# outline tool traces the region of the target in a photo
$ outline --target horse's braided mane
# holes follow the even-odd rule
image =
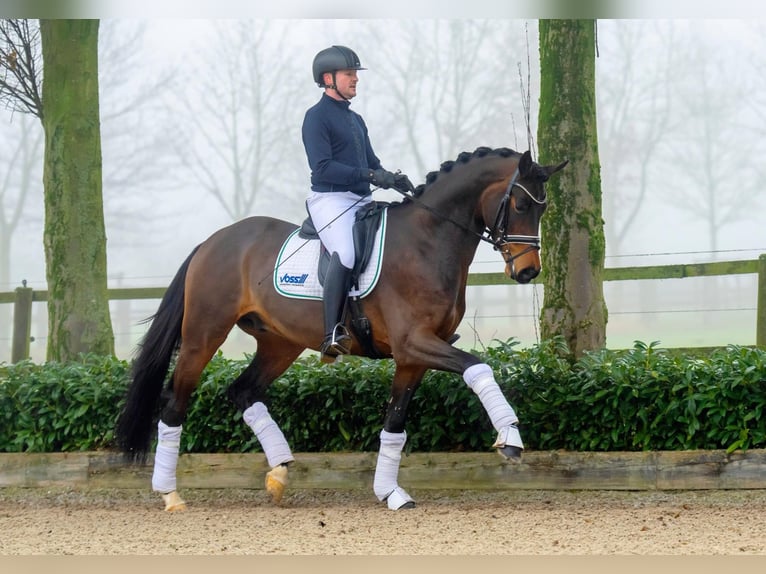
[[[442,163],[439,170],[430,172],[427,174],[425,183],[417,186],[414,193],[416,197],[422,195],[426,188],[434,183],[440,174],[450,172],[456,164],[466,163],[472,159],[493,155],[504,157],[509,157],[512,155],[520,155],[516,151],[505,147],[493,149],[488,147],[478,147],[472,152],[461,152],[454,161],[446,161]]]

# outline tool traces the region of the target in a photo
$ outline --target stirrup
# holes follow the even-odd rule
[[[350,349],[351,337],[349,332],[344,325],[338,323],[333,329],[332,333],[327,335],[320,348],[320,354],[332,357],[350,353]]]

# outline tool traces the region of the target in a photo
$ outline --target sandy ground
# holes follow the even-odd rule
[[[262,490],[188,490],[181,493],[189,505],[185,513],[165,513],[157,495],[145,490],[0,489],[0,555],[322,555],[766,555],[766,490],[672,492],[532,491],[476,492],[432,491],[410,492],[419,504],[414,510],[391,512],[370,493],[358,491],[288,491],[280,506],[274,506]]]

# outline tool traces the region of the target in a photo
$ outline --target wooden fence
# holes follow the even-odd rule
[[[762,254],[756,259],[694,264],[683,264],[637,267],[609,268],[604,270],[603,280],[610,281],[675,279],[695,277],[704,277],[749,274],[757,274],[758,278],[755,345],[766,348],[766,254]],[[13,304],[13,330],[11,362],[17,362],[29,358],[32,318],[32,303],[47,301],[48,293],[44,290],[34,290],[23,285],[12,292],[0,292],[0,304]],[[148,288],[114,288],[108,290],[109,300],[126,300],[159,299],[165,294],[166,287],[152,287]],[[469,286],[513,285],[503,273],[471,273],[468,280]],[[544,283],[544,273],[533,282]]]
[[[521,465],[504,463],[495,453],[412,453],[402,456],[399,480],[414,489],[475,490],[658,490],[763,489],[766,484],[766,449],[729,452],[722,450],[614,452],[526,451]],[[145,488],[151,481],[153,458],[150,454],[145,466],[127,465],[119,453],[101,452],[71,452],[67,453],[0,453],[0,488],[13,487]],[[225,454],[192,453],[180,455],[177,472],[179,488],[224,488],[263,489],[263,476],[270,469],[263,453]],[[296,461],[290,469],[290,489],[371,489],[377,452],[353,453],[295,453]]]

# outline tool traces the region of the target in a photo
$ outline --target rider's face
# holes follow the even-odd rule
[[[338,70],[335,75],[336,77],[336,87],[338,92],[344,97],[349,100],[357,95],[357,90],[356,88],[358,80],[357,70]]]

